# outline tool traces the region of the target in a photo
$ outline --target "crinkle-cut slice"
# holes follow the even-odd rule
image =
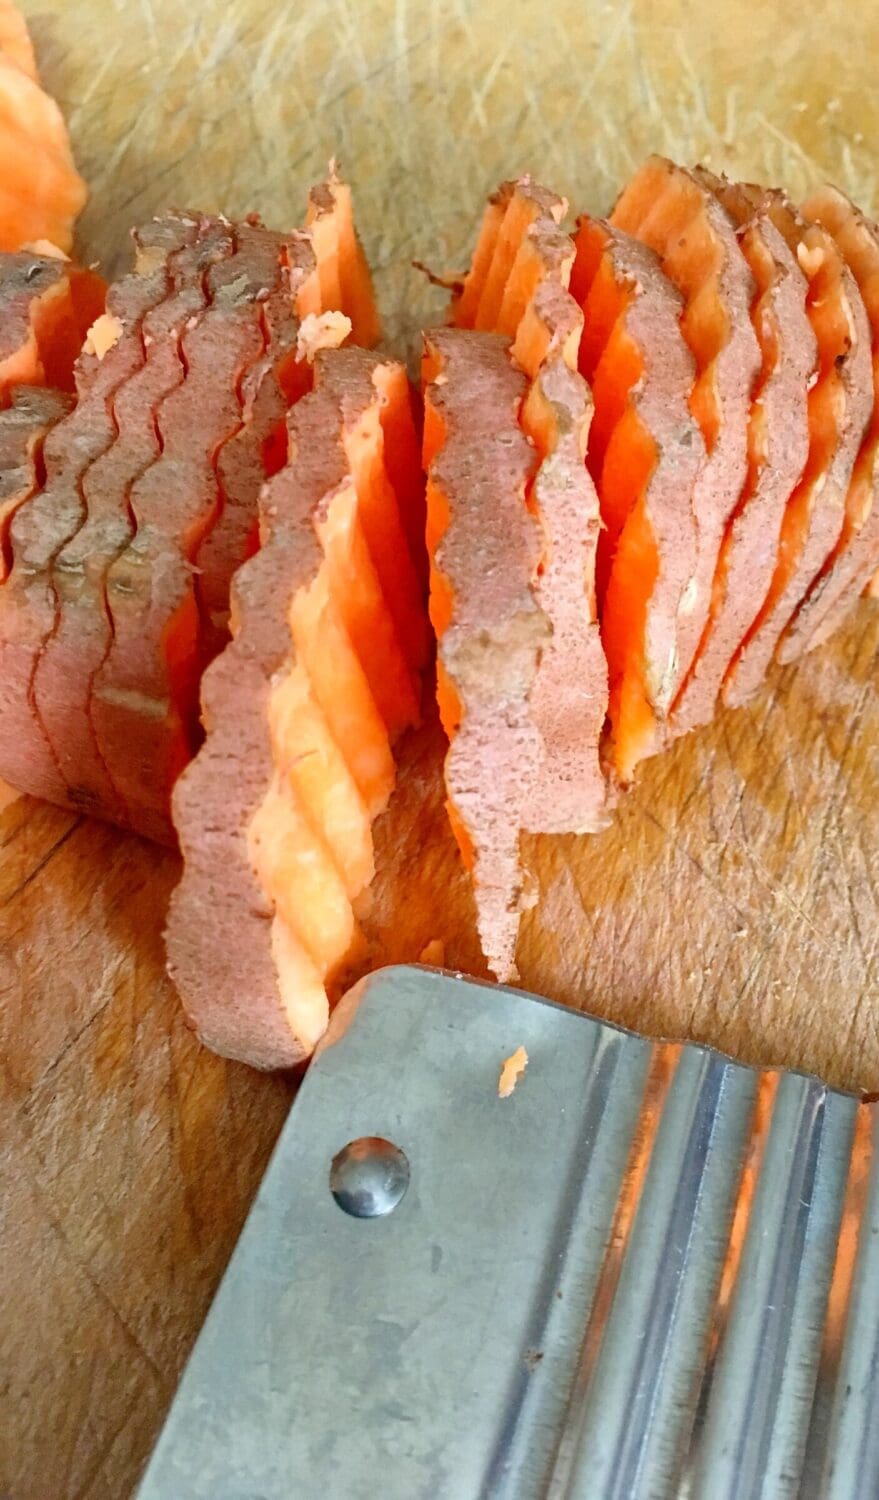
[[[536,601],[534,587],[542,553],[541,527],[525,501],[537,458],[517,420],[527,389],[527,378],[509,359],[509,341],[500,335],[447,328],[426,333],[423,372],[425,407],[424,466],[427,473],[427,539],[431,565],[430,612],[438,643],[438,702],[450,745],[444,764],[449,816],[474,884],[479,935],[490,970],[502,981],[516,977],[515,950],[521,911],[526,903],[519,849],[522,810],[530,805],[541,767],[542,744],[530,707],[540,656],[550,638],[550,623]]]
[[[24,17],[12,0],[0,0],[0,52],[12,61],[35,83],[39,83],[38,71],[33,46]]]
[[[67,254],[71,249],[74,223],[85,204],[88,192],[74,165],[66,124],[56,102],[7,54],[0,51],[0,159],[3,171],[0,180],[0,250],[16,251],[33,242],[47,240]]]
[[[542,740],[541,764],[529,801],[520,809],[521,827],[536,832],[586,832],[605,826],[607,819],[607,785],[599,763],[598,745],[607,707],[607,669],[599,633],[595,589],[595,559],[600,525],[597,493],[584,462],[592,411],[591,393],[576,369],[583,316],[568,289],[574,257],[573,240],[558,227],[566,206],[564,200],[525,177],[503,184],[487,208],[470,271],[453,299],[449,317],[454,324],[507,335],[513,340],[511,355],[530,380],[519,414],[519,424],[534,446],[538,462],[526,501],[540,523],[544,546],[534,582],[535,601],[549,621],[552,635],[541,654],[530,701],[532,717]]]
[[[350,187],[340,179],[332,162],[328,181],[311,188],[306,218],[306,233],[314,254],[315,278],[303,284],[299,299],[299,309],[301,318],[328,310],[339,310],[348,316],[352,325],[352,341],[362,347],[372,347],[381,337],[380,321],[374,298],[370,272],[355,226]]]
[[[167,290],[165,261],[170,246],[178,244],[183,225],[171,219],[150,225],[138,256],[138,270],[110,289],[107,306],[120,328],[120,337],[102,358],[83,352],[76,367],[77,403],[72,412],[49,431],[44,444],[45,483],[41,491],[16,511],[11,524],[12,569],[0,593],[0,775],[17,789],[66,804],[69,794],[33,700],[33,680],[40,653],[57,620],[57,602],[51,574],[53,560],[84,521],[83,478],[90,465],[107,450],[117,436],[111,405],[116,392],[144,362],[140,326],[145,313],[163,299]]]
[[[25,252],[0,254],[0,408],[7,403],[11,387],[30,385],[65,391],[74,390],[73,369],[88,328],[103,311],[106,293],[105,281],[94,272],[80,269],[60,256],[53,257]]]
[[[0,585],[6,580],[11,564],[10,526],[16,510],[41,488],[43,474],[42,449],[46,434],[70,409],[71,400],[66,394],[56,391],[23,386],[12,390],[10,404],[0,411]]]
[[[857,454],[847,495],[841,533],[835,547],[785,632],[783,650],[793,655],[822,643],[838,628],[879,566],[879,228],[836,188],[826,186],[813,193],[802,208],[805,219],[818,221],[832,234],[859,288],[870,323],[872,338],[873,400],[872,417]]]
[[[747,473],[747,444],[751,394],[761,366],[760,350],[749,315],[756,285],[737,241],[734,223],[716,198],[693,173],[655,155],[636,173],[615,204],[609,222],[639,239],[658,254],[663,270],[684,296],[681,329],[696,361],[696,375],[689,406],[701,430],[707,452],[694,499],[697,531],[696,566],[684,595],[678,623],[678,680],[689,670],[708,619],[714,575],[725,529],[738,503]]]
[[[681,334],[682,296],[663,273],[655,252],[609,222],[583,216],[578,223],[572,290],[585,315],[579,366],[592,386],[595,412],[587,459],[597,486],[604,529],[598,547],[601,632],[609,673],[610,760],[622,783],[631,780],[636,764],[666,742],[668,712],[682,678],[686,650],[688,590],[697,571],[699,534],[694,508],[696,489],[707,458],[703,438],[688,405],[695,376],[695,361]]]
[[[801,478],[809,452],[808,391],[817,367],[817,343],[806,309],[808,285],[794,253],[771,219],[766,199],[754,203],[749,193],[738,185],[698,167],[695,174],[717,197],[738,226],[738,240],[758,290],[750,315],[761,349],[762,365],[753,394],[748,430],[748,470],[742,494],[724,533],[714,578],[708,619],[693,666],[672,712],[676,731],[682,732],[712,719],[725,674],[765,599],[776,565],[785,506]]]
[[[292,1066],[308,1055],[325,1028],[332,989],[357,952],[359,935],[353,904],[374,875],[371,822],[385,806],[395,779],[388,729],[376,704],[381,677],[399,670],[398,661],[376,659],[369,618],[351,619],[330,555],[349,543],[362,506],[386,508],[399,528],[401,512],[422,483],[416,434],[408,434],[408,451],[415,470],[399,490],[387,483],[382,424],[367,414],[394,411],[394,431],[404,430],[412,417],[403,369],[353,349],[317,354],[314,388],[289,416],[290,458],[269,484],[262,503],[263,545],[233,579],[233,640],[206,672],[202,687],[206,742],[176,785],[172,803],[184,859],[183,877],[172,900],[167,935],[169,969],[191,1018],[207,1046],[261,1068]],[[367,574],[365,585],[384,634],[392,610],[367,552],[353,559]]]
[[[831,235],[819,223],[808,224],[781,190],[772,190],[765,196],[771,219],[794,253],[808,281],[807,311],[818,346],[818,376],[808,393],[809,451],[803,475],[788,501],[782,521],[776,566],[763,604],[729,669],[724,690],[725,701],[735,705],[746,701],[758,690],[774,654],[784,662],[794,655],[783,636],[784,629],[836,546],[843,528],[845,501],[856,457],[869,422],[873,403],[869,322],[857,285]],[[745,185],[755,202],[760,201],[760,189]]]
[[[56,623],[41,652],[34,677],[33,696],[73,805],[127,825],[129,812],[100,753],[91,720],[91,684],[106,659],[111,643],[111,626],[105,602],[105,579],[109,568],[131,540],[133,527],[128,498],[135,482],[159,456],[162,402],[185,379],[179,344],[184,329],[205,307],[204,279],[216,259],[230,252],[230,232],[223,220],[201,220],[185,215],[180,220],[180,247],[167,256],[167,297],[147,312],[139,329],[144,361],[109,401],[115,439],[82,475],[82,494],[86,512],[83,524],[52,562],[52,580],[58,603]]]

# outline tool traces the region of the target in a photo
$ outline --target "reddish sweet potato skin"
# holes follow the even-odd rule
[[[736,221],[739,238],[756,278],[758,262],[763,282],[752,313],[764,358],[749,419],[749,471],[739,503],[728,523],[719,568],[715,575],[716,612],[707,626],[697,655],[674,711],[674,726],[679,733],[711,721],[729,664],[752,624],[772,580],[785,505],[800,478],[807,458],[809,442],[807,390],[816,369],[817,345],[806,311],[807,283],[791,249],[770,218],[766,200],[752,201],[736,185],[698,168],[697,175]],[[759,465],[754,456],[757,449],[763,450]]]
[[[72,403],[67,395],[57,391],[25,386],[11,388],[8,407],[0,411],[0,585],[6,580],[12,561],[9,533],[13,516],[18,508],[29,500],[41,488],[43,480],[43,464],[42,451],[47,432],[69,412]]]
[[[341,434],[377,396],[372,380],[379,358],[354,348],[316,356],[316,388],[289,412],[291,461],[268,483],[260,503],[262,547],[234,576],[232,609],[236,628],[230,643],[207,670],[202,683],[202,706],[207,735],[204,744],[175,787],[172,805],[185,865],[182,879],[172,899],[166,936],[169,970],[202,1040],[214,1050],[264,1069],[294,1066],[307,1054],[282,1006],[271,946],[272,907],[252,866],[247,834],[274,772],[267,708],[274,681],[294,657],[288,614],[295,594],[315,578],[324,560],[314,524],[350,472]]]
[[[828,639],[842,623],[872,579],[879,563],[879,278],[879,228],[838,190],[825,187],[813,194],[803,207],[805,219],[821,223],[836,239],[861,292],[871,326],[873,350],[873,414],[856,459],[846,508],[854,512],[843,543],[827,562],[786,630],[792,655],[813,648]]]
[[[498,335],[443,328],[426,334],[426,435],[439,424],[444,434],[438,447],[429,453],[428,486],[444,498],[450,520],[434,551],[433,568],[451,587],[452,618],[438,639],[438,661],[460,700],[461,716],[446,759],[445,778],[451,806],[471,845],[480,938],[489,966],[501,981],[516,977],[515,949],[520,913],[527,899],[519,856],[519,808],[530,802],[541,764],[541,743],[529,706],[540,655],[550,635],[549,623],[534,599],[534,581],[543,549],[539,526],[525,505],[525,494],[534,470],[534,454],[517,423],[517,413],[526,391],[525,377],[509,361],[507,340]]]
[[[107,307],[123,329],[120,338],[101,360],[83,352],[76,370],[78,401],[72,412],[49,432],[44,445],[45,481],[44,489],[16,512],[10,530],[12,569],[0,595],[0,774],[19,790],[62,803],[68,802],[68,790],[33,699],[33,682],[39,655],[57,623],[57,600],[51,577],[54,559],[78,529],[84,517],[82,482],[88,468],[116,438],[110,403],[118,389],[142,363],[141,319],[166,293],[165,257],[170,243],[176,243],[176,232],[168,223],[151,226],[144,248],[146,260],[142,274],[132,274],[110,291]]]
[[[715,298],[725,321],[725,337],[697,375],[696,387],[703,396],[710,392],[717,414],[716,432],[706,441],[709,451],[697,488],[696,515],[698,528],[697,563],[686,594],[678,630],[680,671],[686,674],[692,663],[707,621],[713,579],[723,534],[740,498],[747,471],[747,428],[752,390],[760,368],[760,352],[749,314],[756,288],[736,238],[734,224],[712,193],[691,173],[662,158],[651,158],[623,191],[610,216],[611,223],[635,235],[660,253],[664,270],[669,271],[670,261],[656,232],[653,213],[641,216],[643,184],[660,186],[669,180],[682,183],[718,256],[718,269],[711,277]],[[683,331],[694,350],[700,342],[687,305],[682,318]],[[679,244],[692,232],[690,222],[681,226]],[[703,280],[700,291],[703,296],[709,281]]]
[[[0,252],[0,408],[8,402],[10,387],[21,383],[69,392],[74,390],[74,364],[89,325],[103,309],[106,288],[102,279],[94,272],[81,270],[63,258],[23,252]]]

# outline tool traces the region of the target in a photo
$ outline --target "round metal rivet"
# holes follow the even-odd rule
[[[410,1167],[405,1153],[390,1141],[379,1137],[362,1137],[351,1141],[336,1154],[331,1165],[329,1186],[336,1202],[347,1214],[360,1218],[373,1218],[389,1214],[401,1201],[409,1185]]]

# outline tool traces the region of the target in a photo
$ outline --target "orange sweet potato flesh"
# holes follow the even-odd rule
[[[0,0],[0,52],[12,61],[35,83],[39,82],[36,60],[33,47],[25,19],[12,0]]]
[[[0,585],[5,581],[11,566],[11,544],[9,534],[13,517],[18,508],[32,498],[42,485],[44,473],[42,451],[47,432],[70,410],[70,398],[60,392],[24,386],[13,388],[9,395],[9,405],[0,411]]]
[[[608,790],[599,762],[598,745],[607,706],[607,670],[599,633],[595,589],[595,562],[600,523],[597,495],[584,461],[592,413],[591,393],[576,369],[583,315],[568,290],[575,250],[570,237],[558,227],[566,207],[564,200],[525,177],[504,183],[489,202],[470,269],[450,308],[450,319],[456,326],[503,334],[512,339],[511,358],[529,379],[517,423],[534,447],[537,463],[525,500],[539,525],[543,550],[533,583],[535,601],[549,623],[551,635],[541,654],[529,699],[530,711],[541,740],[541,760],[529,798],[517,810],[520,827],[537,832],[586,832],[606,825]]]
[[[796,653],[782,633],[837,546],[843,529],[846,497],[857,455],[869,423],[873,405],[870,330],[865,308],[856,283],[831,235],[818,224],[808,224],[782,192],[775,190],[765,196],[771,219],[797,258],[808,282],[807,310],[818,346],[818,375],[808,394],[809,451],[802,477],[788,501],[782,521],[777,562],[762,608],[732,663],[723,691],[727,703],[743,703],[756,691],[774,654],[784,661]],[[759,189],[747,189],[759,201]]]
[[[444,765],[451,823],[473,876],[480,940],[490,968],[501,981],[515,978],[515,945],[526,891],[519,856],[520,810],[530,805],[540,772],[543,746],[530,708],[540,656],[550,638],[550,624],[535,598],[535,584],[544,546],[539,522],[525,503],[537,458],[516,420],[527,391],[527,378],[509,359],[509,341],[498,335],[450,328],[426,333],[423,372],[425,407],[424,466],[427,473],[427,534],[431,565],[430,612],[438,640],[438,698],[450,745]]]
[[[592,386],[596,412],[587,459],[597,486],[604,529],[599,546],[601,629],[610,680],[610,758],[617,776],[624,783],[631,780],[637,763],[664,744],[670,707],[682,679],[682,660],[686,651],[686,598],[697,570],[698,526],[695,510],[696,486],[705,463],[705,444],[688,404],[695,378],[695,362],[678,328],[684,301],[662,271],[655,252],[605,221],[582,217],[578,225],[572,292],[584,310],[585,327],[580,349],[581,370]]]
[[[106,293],[105,283],[96,273],[79,269],[61,257],[53,257],[22,252],[0,254],[0,408],[8,401],[11,387],[30,385],[65,391],[74,390],[73,369],[88,328],[103,311]]]
[[[143,347],[139,332],[143,317],[166,296],[165,257],[178,232],[173,222],[150,225],[148,251],[149,267],[144,274],[133,274],[110,290],[107,308],[120,325],[121,336],[101,360],[84,352],[76,368],[77,403],[72,412],[50,430],[43,446],[45,481],[42,489],[16,511],[10,529],[11,571],[0,593],[0,775],[17,789],[65,804],[70,794],[34,700],[33,683],[41,651],[58,624],[58,604],[52,576],[53,561],[86,519],[82,480],[90,465],[110,447],[117,435],[111,405],[118,390],[143,363]]]
[[[857,454],[847,495],[841,532],[838,541],[785,632],[784,648],[792,655],[822,643],[837,629],[879,567],[879,322],[879,229],[837,189],[825,186],[812,194],[803,207],[804,218],[822,224],[835,240],[857,285],[871,326],[874,399],[872,417]]]
[[[387,534],[407,529],[402,512],[419,488],[417,437],[410,432],[407,446],[417,468],[400,491],[390,481],[381,413],[393,408],[395,433],[412,420],[403,369],[360,350],[318,353],[314,389],[290,411],[290,461],[270,483],[262,503],[262,547],[235,575],[231,642],[204,675],[202,694],[206,741],[174,791],[174,813],[184,857],[184,875],[171,903],[167,937],[169,968],[200,1036],[213,1049],[266,1069],[293,1065],[308,1055],[326,1026],[330,997],[358,952],[359,932],[353,906],[374,872],[371,823],[386,804],[394,779],[389,727],[378,706],[385,679],[399,672],[399,701],[416,699],[419,666],[402,664],[402,644],[385,656],[375,646],[396,629],[379,558],[353,542],[361,509],[385,512]],[[343,552],[351,569],[366,569],[363,597],[373,597],[375,617],[352,618],[337,576]]]
[[[680,731],[711,721],[727,669],[763,604],[776,567],[782,523],[786,506],[801,477],[809,452],[808,389],[817,368],[817,343],[806,309],[808,285],[790,245],[771,220],[769,200],[757,199],[739,185],[697,168],[695,175],[714,194],[736,223],[739,243],[758,289],[751,310],[751,320],[761,348],[761,369],[753,392],[748,427],[748,470],[741,497],[726,527],[715,572],[708,619],[696,657],[674,708],[675,727]]]
[[[676,674],[681,681],[693,662],[709,616],[715,574],[723,538],[747,480],[750,397],[760,371],[761,354],[749,313],[757,288],[736,236],[735,226],[721,204],[698,176],[661,157],[651,157],[631,180],[616,202],[609,221],[655,250],[663,270],[684,297],[680,328],[695,360],[696,374],[688,403],[700,428],[707,452],[694,499],[697,530],[696,564],[684,594],[678,618]]]
[[[57,105],[11,54],[0,50],[0,159],[4,163],[0,192],[0,250],[14,251],[38,241],[48,241],[67,254],[71,249],[74,224],[86,201],[87,190],[73,163],[67,128]]]

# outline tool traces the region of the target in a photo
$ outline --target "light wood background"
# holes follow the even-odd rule
[[[825,175],[876,209],[879,16],[874,5],[685,4],[678,0],[532,3],[528,0],[331,0],[285,5],[254,0],[25,0],[46,81],[66,109],[93,197],[82,223],[81,252],[114,274],[126,263],[128,226],[167,204],[261,212],[270,224],[298,223],[307,187],[336,152],[351,180],[391,339],[411,351],[442,300],[409,266],[419,256],[439,268],[464,265],[483,197],[501,177],[529,168],[580,206],[603,209],[636,161],[654,148],[802,191]],[[0,797],[0,1167],[3,1221],[0,1236],[0,1495],[9,1500],[123,1500],[131,1492],[244,1216],[291,1095],[291,1082],[258,1076],[201,1051],[186,1028],[162,968],[161,933],[165,903],[177,873],[175,857],[48,806]],[[534,840],[529,852],[542,897],[523,930],[519,962],[526,985],[649,1031],[706,1038],[748,1059],[817,1069],[837,1083],[879,1090],[877,970],[877,615],[864,605],[843,637],[795,671],[778,674],[752,710],[730,714],[646,770],[612,830],[594,840]],[[431,938],[444,937],[448,962],[478,968],[469,894],[459,871],[436,785],[441,740],[430,725],[407,744],[400,794],[378,833],[384,862],[370,925],[376,958],[414,958]]]

